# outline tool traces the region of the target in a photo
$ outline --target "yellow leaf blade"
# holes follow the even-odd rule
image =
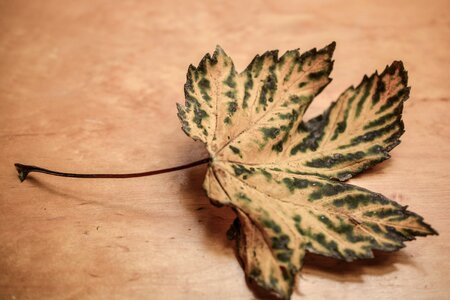
[[[219,46],[212,56],[206,54],[197,68],[190,66],[186,86],[186,104],[178,106],[182,128],[188,135],[205,143],[212,159],[203,185],[214,205],[227,205],[236,211],[240,225],[238,237],[239,251],[247,277],[262,287],[282,298],[289,298],[296,275],[299,271],[306,251],[349,261],[356,259],[373,257],[372,249],[393,251],[405,246],[403,242],[436,233],[420,216],[379,194],[341,182],[390,157],[388,152],[399,143],[399,138],[404,131],[401,116],[404,102],[408,97],[407,74],[401,62],[395,62],[380,73],[364,78],[357,87],[350,87],[321,115],[306,122],[302,120],[304,112],[313,99],[331,80],[329,76],[333,65],[331,57],[335,47],[334,43],[320,50],[311,50],[302,54],[297,50],[288,51],[278,59],[278,51],[269,51],[255,58],[242,73],[237,73],[230,58]]]

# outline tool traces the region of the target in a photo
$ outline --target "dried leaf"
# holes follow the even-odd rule
[[[333,43],[320,50],[313,49],[302,54],[297,50],[288,51],[279,58],[277,51],[270,51],[256,57],[242,73],[237,73],[230,57],[218,46],[212,56],[206,54],[197,67],[189,66],[185,88],[186,103],[178,107],[182,128],[188,136],[205,143],[211,159],[203,186],[214,204],[231,206],[236,212],[238,220],[235,224],[238,247],[247,277],[279,297],[287,299],[291,296],[296,274],[300,271],[306,251],[346,260],[373,257],[372,249],[394,251],[404,246],[404,241],[431,234],[438,234],[421,217],[382,195],[342,182],[389,157],[388,152],[400,143],[399,137],[404,133],[401,117],[404,102],[408,97],[407,74],[401,62],[394,62],[379,75],[365,76],[359,86],[348,89],[321,115],[304,123],[303,115],[311,102],[331,81],[329,75],[333,67],[332,54],[335,47]]]

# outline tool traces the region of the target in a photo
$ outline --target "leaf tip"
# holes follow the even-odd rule
[[[334,41],[332,42],[323,48],[318,51],[316,51],[316,48],[314,48],[310,50],[312,53],[313,54],[319,53],[320,54],[325,54],[329,56],[331,58],[335,50],[336,46],[336,42]]]
[[[336,47],[336,42],[334,41],[332,42],[324,48],[327,50],[327,51],[333,53]]]
[[[397,69],[404,70],[404,65],[402,61],[400,60],[397,61],[396,59],[395,62],[394,60],[390,67],[394,69]]]
[[[407,87],[408,81],[408,73],[405,68],[403,62],[400,60],[396,60],[391,63],[391,64],[386,66],[384,72],[383,70],[382,75],[388,74],[392,76],[396,75],[397,72],[397,74],[401,79],[402,84],[406,87]]]
[[[427,235],[434,235],[438,236],[439,235],[438,231],[434,229],[431,225],[423,221],[421,221],[421,225],[428,231],[424,234]]]
[[[218,44],[216,44],[215,51],[217,53],[224,53],[224,51],[222,47]]]
[[[193,64],[189,64],[188,69],[188,74],[195,71],[196,69],[194,65]]]
[[[269,50],[265,52],[261,57],[268,57],[272,58],[273,61],[277,61],[279,50]]]

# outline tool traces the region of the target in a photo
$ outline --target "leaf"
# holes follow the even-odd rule
[[[394,62],[381,73],[364,78],[358,86],[349,88],[322,114],[304,123],[303,115],[311,102],[331,81],[329,75],[333,67],[332,54],[335,47],[334,42],[321,50],[313,49],[302,54],[297,50],[288,51],[279,58],[276,50],[256,56],[243,72],[237,73],[230,57],[218,46],[213,55],[206,54],[197,67],[189,66],[185,88],[186,103],[178,107],[182,128],[188,136],[205,143],[211,159],[203,186],[214,204],[231,206],[236,212],[238,218],[229,234],[237,237],[238,251],[248,278],[280,298],[290,298],[297,273],[301,270],[303,259],[307,251],[350,261],[356,259],[373,257],[372,250],[394,251],[404,246],[404,242],[418,237],[437,233],[420,216],[379,194],[342,182],[389,157],[388,152],[400,143],[399,138],[404,131],[401,116],[404,102],[408,97],[407,74],[401,62]]]

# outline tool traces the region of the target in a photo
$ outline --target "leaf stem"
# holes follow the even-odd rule
[[[162,169],[144,172],[137,173],[123,174],[85,174],[69,173],[54,171],[35,166],[30,165],[26,165],[15,163],[15,167],[18,173],[18,177],[22,183],[27,177],[29,173],[34,172],[42,173],[55,176],[67,177],[82,178],[128,178],[149,176],[181,170],[193,167],[210,162],[210,158],[206,158],[198,161],[193,162],[183,165]]]

